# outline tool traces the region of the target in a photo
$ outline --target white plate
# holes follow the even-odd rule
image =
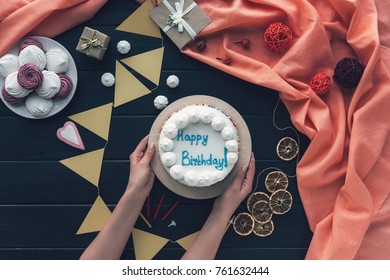
[[[74,61],[72,57],[65,47],[56,41],[46,37],[36,36],[31,36],[28,38],[32,38],[40,42],[43,46],[45,52],[49,51],[48,50],[57,48],[62,50],[68,55],[69,59],[69,69],[65,74],[71,78],[73,85],[72,89],[68,96],[62,99],[58,98],[53,98],[54,105],[50,112],[46,115],[42,117],[37,117],[32,115],[27,109],[24,103],[23,104],[15,105],[10,104],[4,100],[2,94],[0,94],[0,98],[7,107],[15,113],[23,117],[33,119],[38,119],[47,118],[56,114],[66,107],[73,97],[76,89],[77,83],[77,69]],[[20,41],[12,48],[6,53],[17,55],[19,54],[19,49]],[[4,79],[0,78],[0,90],[4,83]]]

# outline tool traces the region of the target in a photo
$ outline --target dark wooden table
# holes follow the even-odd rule
[[[1,103],[0,110],[0,259],[77,259],[97,234],[75,235],[97,195],[97,188],[59,163],[63,159],[78,155],[82,152],[66,145],[56,138],[56,130],[67,121],[69,116],[113,101],[115,87],[105,88],[100,82],[101,75],[106,72],[115,73],[115,60],[127,57],[116,52],[116,43],[121,40],[127,40],[132,44],[131,56],[161,47],[160,39],[118,31],[114,29],[139,6],[132,1],[110,0],[93,19],[54,38],[69,50],[77,65],[79,78],[76,93],[70,104],[60,113],[50,118],[39,120],[26,119],[16,115]],[[280,131],[273,124],[273,112],[279,96],[272,90],[250,84],[199,62],[181,53],[167,37],[163,35],[165,51],[159,87],[150,94],[114,109],[111,124],[109,139],[105,152],[99,185],[101,196],[110,208],[114,208],[125,188],[128,176],[128,157],[140,140],[146,135],[159,112],[153,105],[154,98],[161,94],[167,96],[171,102],[183,97],[196,94],[204,94],[220,98],[235,107],[245,120],[250,130],[256,161],[256,176],[262,170],[271,166],[279,168],[288,174],[295,174],[296,161],[286,162],[279,159],[275,151],[276,144],[283,136],[297,137],[291,129]],[[289,213],[274,218],[275,230],[270,237],[260,238],[253,235],[242,237],[236,234],[231,227],[227,231],[216,259],[304,259],[311,238],[311,234],[300,199],[295,178],[290,178],[289,189],[295,201]],[[156,180],[151,193],[152,212],[163,194],[162,214],[176,202],[180,203],[165,222],[153,221],[153,227],[150,231],[140,219],[137,223],[137,228],[174,240],[199,230],[207,217],[214,199],[194,200],[183,198],[173,193]],[[110,35],[112,40],[103,60],[97,61],[75,51],[75,47],[85,25]],[[87,152],[103,148],[107,142],[78,124]],[[185,252],[178,244],[170,242],[156,255],[155,259],[178,259]],[[287,111],[282,104],[276,109],[275,119],[278,126],[285,127],[292,125]],[[166,86],[166,78],[173,74],[180,78],[180,86],[174,90]],[[131,237],[122,258],[135,259]],[[265,190],[264,181],[267,171],[260,175],[258,190]],[[301,134],[301,156],[308,144],[307,138]],[[154,86],[132,71],[149,89]],[[177,222],[177,227],[167,227],[173,218]],[[236,213],[247,210],[243,202]]]

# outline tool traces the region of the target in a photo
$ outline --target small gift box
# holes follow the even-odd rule
[[[211,23],[211,19],[206,15],[194,1],[190,0],[163,0],[158,6],[149,13],[150,16],[156,23],[181,50],[189,41],[193,40],[195,36],[209,24]]]
[[[77,45],[76,50],[87,55],[87,56],[95,58],[101,60],[103,57],[110,41],[110,37],[96,30],[94,30],[88,27],[85,27]]]

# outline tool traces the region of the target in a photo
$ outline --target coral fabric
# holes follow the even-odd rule
[[[389,69],[390,63],[388,49],[380,44],[376,3],[372,0],[315,0],[305,1],[243,0],[217,1],[197,0],[198,5],[213,21],[195,40],[182,50],[186,54],[228,73],[253,83],[278,90],[295,126],[312,140],[297,167],[298,188],[313,235],[306,259],[336,259],[375,258],[390,259],[390,249],[381,246],[389,243],[384,241],[389,238],[389,219],[383,219],[389,211],[379,209],[388,209],[390,201],[386,199],[390,190],[390,140],[388,136],[390,123],[390,80]],[[308,85],[311,77],[320,71],[332,76],[336,62],[347,56],[357,58],[366,66],[360,84],[354,89],[343,89],[335,84],[328,94],[317,96]],[[293,39],[287,51],[281,54],[272,53],[264,47],[263,33],[270,24],[279,21],[293,29]],[[246,50],[233,43],[246,37],[252,41],[250,49]],[[196,41],[207,39],[207,49],[203,52],[197,52]],[[215,58],[229,55],[232,60],[231,65],[224,65]],[[385,28],[381,28],[382,42],[389,43]],[[383,233],[378,235],[370,234],[372,230]],[[384,5],[384,1],[377,1],[377,5]],[[385,22],[379,21],[381,27]]]
[[[29,35],[38,35],[42,36],[53,37],[91,18],[107,1],[107,0],[16,0],[0,0],[0,55],[1,56],[24,36]]]

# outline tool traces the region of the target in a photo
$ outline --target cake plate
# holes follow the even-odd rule
[[[207,199],[219,196],[234,179],[240,168],[249,164],[252,152],[252,146],[250,132],[243,118],[231,105],[220,99],[205,95],[192,95],[175,101],[168,106],[158,115],[151,128],[149,135],[149,146],[155,144],[157,148],[151,163],[154,172],[158,178],[168,189],[177,194],[184,197],[194,199]],[[161,163],[158,145],[159,136],[166,119],[179,109],[194,104],[205,104],[217,107],[227,114],[237,128],[239,139],[239,158],[233,169],[225,179],[210,186],[204,187],[191,187],[183,184],[173,179]]]

